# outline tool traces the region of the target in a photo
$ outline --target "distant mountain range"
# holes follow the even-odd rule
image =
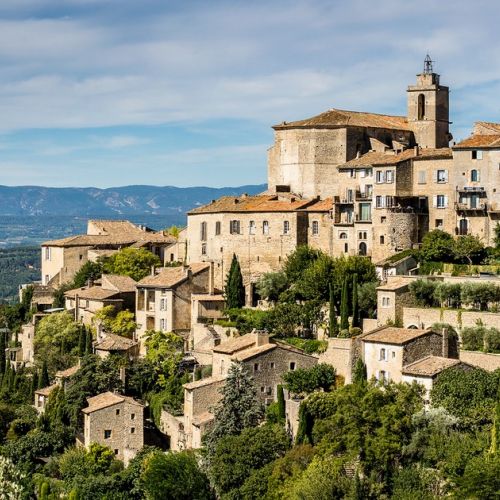
[[[265,190],[267,186],[262,184],[233,187],[214,188],[206,187],[194,187],[182,188],[170,186],[159,187],[155,186],[137,185],[103,189],[95,188],[54,188],[34,186],[22,186],[16,187],[0,186],[0,216],[95,216],[104,217],[109,215],[115,218],[120,215],[124,217],[143,214],[160,215],[182,216],[189,210],[224,195],[238,195],[243,193],[256,194]]]

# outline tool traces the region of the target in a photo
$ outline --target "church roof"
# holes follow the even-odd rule
[[[412,131],[409,125],[406,117],[344,110],[331,109],[313,117],[302,120],[290,122],[283,122],[272,127],[276,130],[295,128],[331,128],[354,127],[376,128]]]
[[[450,148],[420,148],[416,153],[415,148],[411,148],[396,154],[394,151],[384,152],[370,152],[363,155],[358,158],[355,158],[340,166],[339,168],[373,167],[380,166],[391,166],[411,159],[415,161],[421,160],[442,159],[452,159],[452,152]]]

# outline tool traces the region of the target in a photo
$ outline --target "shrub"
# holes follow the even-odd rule
[[[462,330],[461,334],[462,340],[462,347],[467,350],[482,350],[484,346],[484,340],[485,328],[481,327],[467,327]]]
[[[435,281],[419,279],[410,284],[410,290],[418,304],[418,305],[422,306],[433,307],[438,305],[435,298],[435,292],[437,285]]]
[[[500,330],[494,328],[490,328],[485,331],[484,337],[484,341],[485,351],[495,353],[500,353]]]
[[[434,296],[435,300],[439,302],[443,306],[454,308],[461,308],[461,284],[458,284],[441,282],[437,284],[434,292]]]
[[[299,369],[294,371],[290,371],[284,374],[283,378],[286,386],[289,391],[295,394],[301,394],[314,392],[316,390],[321,389],[327,392],[333,387],[335,386],[335,369],[330,365],[325,363],[321,363],[309,369]]]

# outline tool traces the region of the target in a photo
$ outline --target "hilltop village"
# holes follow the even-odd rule
[[[455,144],[449,126],[449,93],[427,57],[423,70],[407,89],[408,104],[406,117],[331,109],[311,118],[274,125],[275,139],[268,152],[268,190],[256,196],[223,197],[187,212],[187,227],[158,231],[123,220],[89,220],[86,234],[45,242],[41,246],[41,281],[21,286],[19,304],[1,309],[5,327],[0,332],[1,358],[0,459],[9,460],[10,474],[17,479],[20,498],[200,498],[444,498],[498,498],[500,468],[498,445],[500,427],[500,166],[500,123],[475,122],[468,138]]]

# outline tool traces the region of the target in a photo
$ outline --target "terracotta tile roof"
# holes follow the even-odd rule
[[[461,364],[461,360],[457,359],[446,358],[437,356],[429,356],[403,367],[402,374],[416,376],[422,376],[433,377],[448,368]]]
[[[309,205],[305,208],[301,209],[299,209],[300,211],[315,212],[329,212],[333,207],[333,198],[330,197],[323,200],[319,200]]]
[[[242,352],[236,354],[233,359],[240,361],[245,361],[261,354],[268,352],[277,348],[277,345],[269,343],[263,345],[254,347],[249,349],[246,349]]]
[[[55,375],[56,378],[67,378],[72,376],[73,375],[79,370],[80,366],[78,364],[65,370],[57,371]]]
[[[399,289],[409,285],[411,281],[402,277],[401,278],[397,277],[392,278],[391,276],[386,283],[381,285],[377,287],[377,290],[390,291],[398,290]]]
[[[135,292],[137,282],[129,276],[115,275],[111,275],[103,275],[101,280],[102,288],[110,290],[113,289],[119,292]]]
[[[318,204],[316,208],[321,207],[320,200],[314,199],[302,199],[299,195],[295,195],[290,193],[282,193],[278,194],[269,194],[252,196],[244,195],[238,197],[232,196],[225,196],[213,201],[209,204],[199,207],[188,212],[188,216],[203,213],[222,213],[227,212],[231,213],[250,212],[255,213],[262,212],[266,213],[273,212],[292,212],[314,206]]]
[[[93,286],[89,288],[85,287],[69,290],[64,293],[65,297],[74,298],[78,295],[80,299],[91,300],[122,300],[118,298],[119,293],[115,290],[110,290],[104,289],[100,286]]]
[[[234,338],[215,347],[214,346],[213,352],[217,353],[228,354],[233,354],[244,349],[247,349],[254,346],[256,343],[256,335],[247,334],[240,337]]]
[[[183,387],[188,390],[191,390],[206,386],[213,384],[219,384],[224,381],[227,377],[219,376],[213,376],[211,377],[205,378],[200,380],[184,384]]]
[[[495,134],[500,134],[500,123],[497,123],[480,121],[475,123],[475,128],[486,129],[494,133]]]
[[[187,279],[187,270],[191,270],[193,276],[209,268],[211,264],[201,262],[203,263],[191,263],[187,269],[183,266],[161,268],[158,273],[153,276],[148,276],[139,281],[137,285],[140,286],[167,288],[173,288],[183,282]]]
[[[384,327],[371,332],[369,332],[360,336],[361,340],[365,342],[369,342],[399,345],[403,345],[411,341],[435,332],[429,329],[425,330],[417,329],[409,329],[394,327]]]
[[[82,409],[82,412],[88,414],[119,403],[126,401],[131,404],[134,404],[138,406],[143,406],[142,404],[130,397],[125,396],[113,393],[108,391],[93,397],[87,398],[88,407]]]
[[[95,349],[103,351],[127,351],[133,347],[137,345],[137,343],[131,339],[121,336],[109,333],[106,333],[104,339],[100,340],[95,343]]]
[[[276,130],[292,128],[322,128],[355,127],[378,128],[412,131],[405,116],[396,116],[362,112],[333,109],[327,111],[313,117],[302,120],[290,122],[284,122],[272,127]]]
[[[482,148],[500,148],[500,133],[493,135],[472,135],[455,145],[453,149]]]
[[[388,152],[369,152],[342,165],[338,168],[349,168],[364,167],[387,166],[396,165],[399,163],[412,159],[415,161],[435,159],[452,159],[452,150],[449,148],[420,148],[417,155],[413,147],[397,154],[395,154],[392,150]]]
[[[58,386],[57,384],[53,384],[53,385],[48,386],[41,389],[36,390],[35,393],[36,394],[44,396],[49,396],[52,391]]]

